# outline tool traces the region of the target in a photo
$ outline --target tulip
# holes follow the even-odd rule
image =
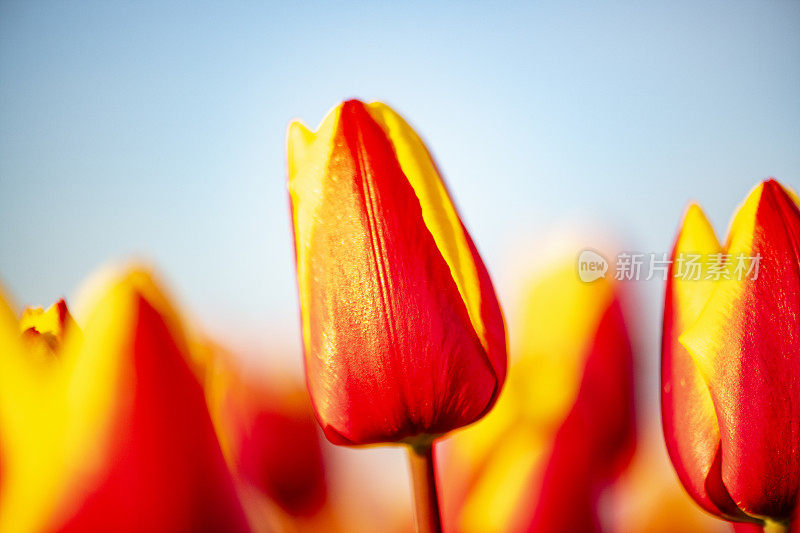
[[[691,204],[686,213],[673,250],[673,260],[666,289],[662,352],[662,421],[668,451],[680,481],[695,501],[705,510],[728,521],[762,523],[766,520],[786,526],[796,515],[800,490],[800,255],[800,213],[796,196],[774,180],[768,180],[755,187],[734,217],[725,246],[719,244],[713,230],[698,206]],[[693,254],[706,258],[701,273],[680,272],[681,259]]]
[[[404,442],[424,452],[435,437],[480,419],[494,404],[506,376],[505,324],[489,277],[424,143],[404,120],[384,104],[352,100],[335,107],[314,133],[295,121],[288,131],[288,185],[291,201],[307,383],[317,418],[328,438],[339,445]],[[432,474],[428,460],[412,463],[425,475]]]
[[[69,318],[63,303],[48,312],[28,311],[20,323],[5,298],[0,298],[0,444],[2,451],[2,487],[0,491],[0,530],[7,532],[71,531],[249,531],[231,474],[225,463],[188,350],[183,325],[168,298],[146,272],[133,269],[94,291],[95,298],[81,332]],[[41,359],[28,341],[31,334],[46,338],[55,357]]]
[[[509,371],[508,383],[495,409],[485,419],[447,439],[442,472],[445,518],[451,532],[598,531],[601,527],[598,511],[599,495],[629,462],[634,443],[632,350],[622,306],[620,288],[612,278],[586,283],[579,281],[572,258],[536,277],[522,293],[524,300],[519,319],[519,335],[513,343],[515,358]]]
[[[67,328],[76,331],[74,321],[68,310],[65,300],[61,299],[45,311],[41,308],[26,308],[20,320],[20,328],[23,341],[27,346],[28,353],[32,356],[46,357],[56,355],[59,346],[63,341]]]
[[[327,503],[327,488],[324,457],[318,428],[306,392],[299,381],[286,375],[282,379],[258,377],[261,373],[250,374],[234,362],[232,356],[219,347],[207,342],[206,348],[214,357],[209,363],[206,392],[213,420],[228,463],[240,482],[253,488],[280,508],[287,521],[299,521],[318,517]]]

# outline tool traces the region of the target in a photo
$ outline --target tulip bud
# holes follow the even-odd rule
[[[736,214],[725,246],[721,246],[699,207],[689,207],[673,251],[673,262],[666,291],[662,353],[662,420],[668,451],[682,484],[701,507],[722,518],[734,521],[790,521],[796,514],[800,489],[800,369],[800,213],[796,197],[774,180],[765,181],[753,190]],[[688,253],[703,257],[703,270],[695,277],[680,272],[680,264]],[[716,264],[721,253],[724,260],[721,269]]]
[[[456,211],[432,159],[418,135],[395,113],[383,104],[352,100],[335,107],[315,133],[294,122],[288,133],[288,167],[307,380],[316,415],[327,437],[336,444],[359,444],[415,440],[447,432],[477,420],[491,408],[505,379],[506,365],[505,330],[502,315],[487,272]]]

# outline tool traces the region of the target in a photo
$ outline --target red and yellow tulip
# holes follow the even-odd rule
[[[526,290],[519,322],[519,335],[513,344],[515,359],[509,371],[508,383],[494,410],[483,420],[446,440],[442,474],[446,528],[452,532],[559,531],[597,531],[600,527],[597,506],[600,493],[629,460],[634,446],[634,429],[632,351],[620,300],[619,288],[612,278],[585,284],[578,279],[573,257],[536,277]]]
[[[73,531],[246,531],[250,530],[212,425],[202,388],[192,367],[183,327],[173,305],[147,272],[135,269],[115,277],[96,293],[80,331],[61,302],[46,312],[27,311],[20,322],[6,300],[0,297],[0,449],[0,530],[6,532]]]
[[[785,524],[796,518],[800,493],[800,305],[800,212],[796,196],[773,179],[756,186],[736,213],[724,246],[717,241],[714,231],[698,206],[692,205],[687,210],[673,250],[673,263],[666,289],[662,354],[662,419],[668,451],[682,484],[699,505],[716,516],[733,521],[773,521]],[[712,272],[708,261],[698,279],[681,277],[677,265],[681,253],[728,258],[721,271]],[[757,274],[748,267],[747,275],[737,272],[739,257],[757,262]]]
[[[290,126],[288,136],[288,186],[291,199],[307,381],[318,420],[332,443],[361,444],[427,439],[478,420],[492,407],[506,377],[505,330],[502,315],[487,271],[457,213],[433,161],[423,142],[406,122],[386,105],[350,100],[334,108],[314,133],[296,121]]]

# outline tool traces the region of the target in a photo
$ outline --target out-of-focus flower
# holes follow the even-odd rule
[[[668,451],[682,484],[700,506],[719,517],[734,521],[768,519],[786,523],[796,515],[800,490],[800,304],[800,214],[796,197],[772,179],[757,186],[739,209],[733,221],[725,247],[721,246],[699,206],[689,206],[673,250],[673,263],[666,289],[662,354],[662,419]],[[702,270],[697,277],[680,273],[680,257],[702,255]],[[723,265],[719,268],[717,254],[723,254]],[[742,266],[742,258],[747,264],[747,273]]]
[[[4,299],[0,298],[0,445],[2,452],[2,485],[0,489],[0,530],[7,532],[69,531],[245,531],[249,529],[207,409],[203,390],[192,368],[180,318],[169,301],[148,273],[134,269],[114,277],[98,291],[80,333],[60,303],[49,312],[27,311],[20,322]],[[38,358],[41,345],[31,346],[32,328],[46,343],[56,357]]]
[[[536,278],[526,291],[518,338],[512,346],[516,357],[510,369],[507,386],[493,411],[483,420],[445,441],[442,476],[445,505],[444,522],[448,530],[462,532],[523,531],[596,531],[600,527],[596,504],[603,489],[627,463],[634,447],[632,351],[618,293],[620,289],[611,278],[583,284],[578,278],[573,258]]]
[[[279,530],[290,530],[302,523],[302,531],[333,531],[338,528],[327,497],[326,467],[319,430],[305,389],[299,379],[288,376],[279,377],[248,373],[224,349],[206,341],[204,349],[207,353],[206,391],[211,413],[225,456],[238,481],[247,488],[244,492],[250,514],[265,516]],[[272,502],[273,506],[267,505],[264,498]]]
[[[76,327],[67,307],[65,300],[61,299],[45,311],[41,308],[26,308],[20,320],[20,327],[22,340],[30,357],[42,358],[54,356],[63,340],[67,329],[72,329]]]
[[[291,515],[310,515],[319,510],[326,498],[325,472],[317,425],[305,390],[292,379],[263,381],[246,378],[236,371],[226,371],[217,367],[214,381],[209,392],[213,417],[226,453],[235,471],[243,480],[261,490]]]
[[[492,407],[506,376],[505,328],[499,306],[486,270],[422,141],[405,121],[384,104],[351,100],[336,107],[314,133],[295,121],[288,132],[288,167],[308,386],[317,417],[330,441],[341,444],[361,444],[421,439],[446,432],[479,419]]]

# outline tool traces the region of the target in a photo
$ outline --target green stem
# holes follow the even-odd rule
[[[441,533],[442,529],[435,477],[432,440],[422,443],[408,444],[409,460],[415,499],[415,512],[417,528],[417,533]]]

